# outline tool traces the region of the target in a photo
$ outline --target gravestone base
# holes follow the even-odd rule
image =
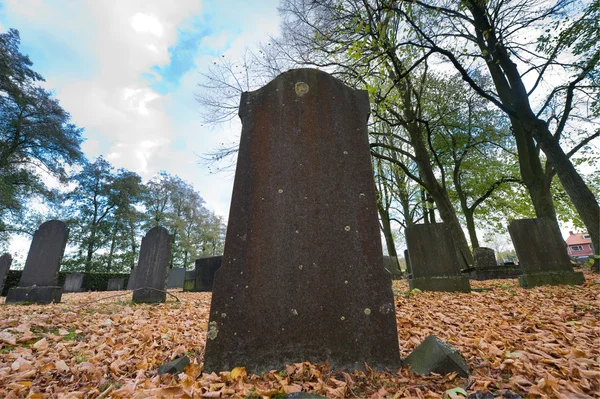
[[[585,282],[585,278],[582,272],[557,271],[559,272],[550,272],[530,273],[519,276],[519,283],[521,288],[531,288],[544,285],[581,285]]]
[[[135,303],[160,303],[165,302],[166,298],[166,292],[155,289],[143,288],[138,288],[133,293],[132,301]]]
[[[437,276],[435,277],[425,277],[413,278],[408,280],[410,289],[418,289],[424,291],[451,292],[463,292],[468,293],[471,291],[468,277],[462,276]]]
[[[58,286],[54,286],[36,287],[33,286],[29,287],[16,287],[9,289],[5,303],[11,303],[28,302],[40,304],[59,303],[61,302],[62,292],[62,287]]]
[[[463,272],[468,276],[469,279],[473,280],[482,281],[496,279],[512,279],[517,278],[522,275],[522,269],[518,266],[513,267],[505,266],[496,266],[498,267],[482,268],[477,269],[473,268],[467,269]]]

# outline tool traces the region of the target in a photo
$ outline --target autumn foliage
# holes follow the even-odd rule
[[[168,297],[168,303],[157,305],[133,305],[129,295],[114,297],[115,293],[63,294],[63,303],[43,306],[31,305],[1,305],[0,310],[0,398],[31,398],[272,397],[288,393],[305,391],[330,397],[387,398],[424,398],[461,397],[458,388],[462,388],[473,397],[494,397],[488,396],[568,398],[600,397],[600,277],[588,273],[583,287],[543,287],[527,290],[519,288],[515,280],[498,280],[471,283],[481,290],[466,294],[408,292],[406,282],[394,282],[401,356],[406,357],[428,334],[434,334],[458,348],[468,362],[472,374],[470,378],[461,378],[455,375],[421,377],[404,368],[380,373],[367,367],[364,371],[345,372],[307,363],[289,365],[262,375],[248,375],[242,367],[218,374],[202,374],[202,366],[211,293],[184,293],[171,291],[181,302]],[[156,369],[162,364],[185,354],[191,359],[191,364],[179,375],[158,375]]]

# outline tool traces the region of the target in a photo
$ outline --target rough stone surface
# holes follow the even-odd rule
[[[61,287],[57,287],[58,273],[68,238],[68,229],[63,221],[55,220],[44,222],[35,232],[18,286],[10,289],[5,303],[16,302],[34,302],[39,303],[60,302],[61,293],[55,291],[62,291]],[[11,295],[11,290],[16,290]],[[17,288],[25,288],[18,291]]]
[[[396,279],[401,278],[402,275],[402,271],[397,257],[385,256],[383,256],[384,263],[384,267],[391,275],[392,279]]]
[[[184,282],[186,271],[184,268],[171,268],[168,272],[167,284],[167,288],[183,288]]]
[[[9,289],[5,303],[11,303],[28,302],[40,304],[56,303],[60,303],[62,294],[62,288],[58,286],[43,286],[39,287],[35,286],[29,286],[27,287],[16,287]]]
[[[541,285],[576,284],[583,284],[585,280],[582,273],[573,271],[566,245],[558,229],[549,218],[538,218],[534,219],[527,219],[515,220],[510,223],[508,228],[523,274],[519,279],[521,287],[530,288]]]
[[[469,368],[459,351],[455,348],[433,335],[429,335],[420,345],[416,347],[413,351],[403,362],[409,365],[414,372],[426,376],[432,373],[443,375],[454,372],[457,372],[460,376],[465,378],[469,376]]]
[[[119,291],[124,289],[124,283],[125,279],[123,278],[113,278],[108,280],[107,285],[107,291]]]
[[[133,290],[137,287],[134,286],[137,280],[135,277],[135,272],[136,274],[137,267],[134,267],[131,271],[128,281],[127,288],[127,290]]]
[[[67,275],[63,287],[63,292],[80,292],[82,289],[84,274],[82,273],[72,273]]]
[[[324,72],[312,69],[301,69],[285,72],[262,89],[241,95],[240,115],[243,124],[222,266],[215,276],[205,356],[205,372],[227,370],[244,365],[250,373],[281,368],[285,365],[303,361],[317,363],[328,361],[332,368],[361,369],[367,362],[371,367],[396,369],[399,363],[399,353],[394,301],[389,274],[384,270],[367,129],[369,102],[367,91],[354,91]]]
[[[497,263],[494,250],[490,248],[483,247],[479,247],[474,250],[474,266],[476,269],[487,268],[493,268],[497,266]]]
[[[166,298],[166,287],[167,271],[169,264],[171,253],[171,237],[166,228],[159,226],[151,229],[142,240],[138,264],[135,271],[132,275],[136,280],[134,283],[133,302],[142,303],[151,303],[164,302]]]
[[[184,285],[184,291],[195,291],[197,292],[212,291],[216,272],[221,267],[223,256],[215,256],[217,257],[202,258],[195,260],[195,270],[187,274],[186,277],[188,283]]]
[[[7,274],[9,270],[12,263],[12,257],[9,253],[4,253],[0,258],[0,296],[3,291],[3,289]]]
[[[469,279],[461,274],[460,264],[450,231],[445,224],[441,223],[437,224],[420,224],[412,225],[406,228],[406,239],[408,250],[408,256],[412,275],[408,282],[411,289],[417,288],[424,291],[470,292]]]
[[[173,374],[177,374],[183,372],[185,368],[190,364],[190,360],[187,356],[183,356],[163,365],[158,368],[158,375],[169,373]]]

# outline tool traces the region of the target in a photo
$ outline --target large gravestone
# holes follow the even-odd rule
[[[6,303],[25,302],[43,303],[60,302],[62,294],[62,288],[57,285],[58,273],[68,238],[68,229],[63,221],[51,220],[42,224],[34,234],[26,261],[18,286],[10,289],[6,299]]]
[[[221,267],[223,256],[215,256],[217,257],[202,258],[195,260],[195,270],[186,275],[186,281],[184,284],[184,291],[196,291],[194,292],[212,291],[216,272]]]
[[[515,220],[510,223],[508,228],[523,274],[519,277],[520,287],[529,288],[542,285],[575,284],[582,284],[586,281],[582,273],[573,271],[566,245],[560,234],[559,228],[548,218],[538,218],[534,219],[527,219]]]
[[[84,274],[82,273],[71,273],[66,276],[65,281],[63,287],[63,292],[80,292],[82,289]]]
[[[183,288],[184,282],[186,271],[184,268],[172,268],[168,270],[167,284],[167,288]]]
[[[134,290],[132,300],[137,303],[151,303],[164,302],[166,298],[166,288],[167,270],[170,262],[172,238],[166,228],[159,226],[151,229],[142,240],[138,264],[130,278],[136,279],[133,283]]]
[[[107,285],[107,291],[119,291],[124,289],[124,278],[112,278],[108,280]]]
[[[215,276],[205,355],[205,371],[230,370],[239,365],[251,372],[283,368],[287,364],[305,361],[316,363],[328,361],[332,368],[363,368],[366,362],[370,367],[395,369],[400,363],[393,294],[390,276],[384,269],[367,128],[369,101],[367,92],[353,90],[324,72],[312,69],[300,69],[285,72],[260,90],[242,94],[239,114],[243,124],[222,266]]]
[[[409,286],[411,290],[416,288],[425,291],[464,292],[470,292],[469,279],[461,274],[460,264],[450,231],[444,223],[434,223],[432,224],[419,224],[408,226],[405,231],[410,267],[413,275],[409,279]]]
[[[10,254],[6,253],[4,253],[0,258],[0,295],[2,294],[6,277],[12,263],[12,258]]]

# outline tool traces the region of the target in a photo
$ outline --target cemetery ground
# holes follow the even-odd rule
[[[0,309],[0,398],[63,398],[234,397],[281,397],[288,393],[305,391],[330,397],[378,398],[407,397],[428,398],[461,397],[461,388],[473,398],[512,397],[538,397],[573,398],[600,397],[600,276],[587,272],[584,286],[546,286],[529,289],[519,288],[517,280],[471,281],[475,291],[470,293],[409,292],[406,281],[393,281],[401,356],[405,357],[431,333],[457,348],[465,357],[471,372],[470,378],[461,378],[455,373],[447,375],[418,376],[405,367],[387,372],[367,371],[346,372],[328,369],[327,365],[293,364],[259,375],[250,375],[240,368],[217,374],[202,374],[203,353],[206,340],[211,293],[183,293],[177,290],[170,290],[180,301],[169,295],[166,303],[150,305],[131,303],[131,291],[125,295],[113,292],[74,293],[63,295],[62,303],[49,305],[1,304]],[[157,367],[185,354],[192,362],[179,374],[157,374]]]

